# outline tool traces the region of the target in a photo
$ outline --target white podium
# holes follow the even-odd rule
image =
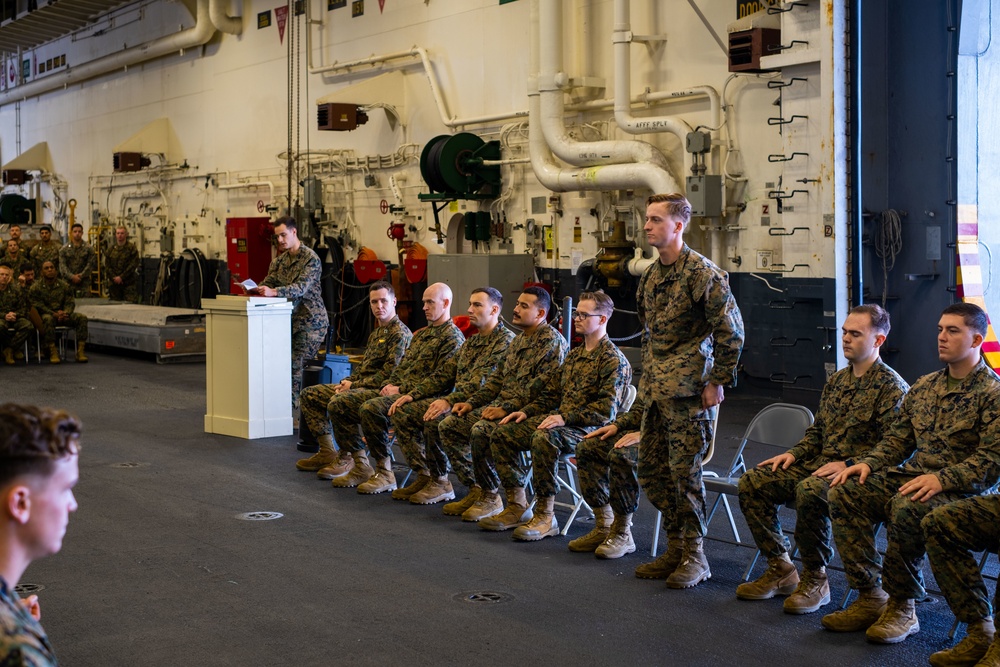
[[[206,313],[206,361],[207,403],[204,428],[206,432],[249,439],[291,435],[293,431],[291,396],[291,316],[293,304],[283,298],[274,298],[221,295],[215,299],[204,299],[201,307]]]

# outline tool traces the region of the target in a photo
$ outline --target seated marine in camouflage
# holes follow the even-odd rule
[[[989,324],[984,310],[971,303],[956,303],[945,308],[938,324],[938,356],[947,368],[921,377],[906,394],[900,416],[877,446],[832,480],[829,498],[834,535],[850,586],[859,590],[859,598],[845,610],[824,616],[822,625],[832,631],[866,631],[867,640],[878,643],[899,643],[920,629],[914,601],[925,596],[922,567],[926,550],[920,521],[932,510],[950,502],[988,492],[1000,479],[1000,379],[981,357],[981,349]],[[882,521],[886,525],[888,546],[884,566],[875,545],[874,526]]]
[[[301,393],[301,411],[308,427],[319,443],[319,451],[311,457],[297,461],[298,470],[317,472],[319,479],[334,479],[348,474],[355,464],[350,450],[341,448],[338,454],[330,419],[330,410],[356,412],[364,401],[376,395],[400,362],[412,339],[412,332],[397,317],[395,292],[390,282],[378,281],[370,285],[368,294],[370,309],[377,325],[368,338],[362,361],[353,372],[337,384],[317,385],[305,388]]]
[[[639,492],[638,469],[638,450],[641,421],[644,410],[643,398],[639,397],[629,410],[617,415],[615,421],[587,434],[577,445],[576,454],[581,493],[595,513],[595,526],[590,532],[569,542],[568,547],[573,552],[591,552],[602,559],[616,559],[637,550],[631,533],[632,517],[638,507]]]
[[[586,434],[615,420],[632,376],[631,366],[620,350],[607,336],[607,325],[615,307],[612,298],[601,292],[583,292],[573,318],[575,332],[583,337],[583,344],[571,350],[561,368],[542,378],[542,386],[530,402],[504,418],[491,437],[491,445],[502,485],[517,498],[503,513],[480,520],[480,528],[499,531],[515,528],[513,538],[534,542],[559,533],[559,526],[554,514],[554,501],[559,489],[557,470],[559,456],[572,453]],[[520,504],[528,478],[528,470],[518,460],[522,451],[531,451],[536,504],[533,516],[525,522],[524,517],[527,507]]]
[[[22,345],[32,330],[32,325],[28,318],[30,308],[26,292],[13,278],[14,272],[12,267],[5,263],[0,263],[0,316],[4,320],[0,325],[0,346],[6,365],[15,365],[14,350]]]
[[[42,268],[42,279],[34,283],[29,292],[29,299],[40,315],[43,323],[45,342],[50,354],[50,363],[60,363],[59,351],[55,343],[55,327],[70,327],[74,329],[77,346],[76,355],[76,362],[86,362],[85,345],[88,338],[88,320],[85,315],[75,312],[75,301],[72,287],[65,281],[57,277],[56,265],[46,259]]]
[[[880,350],[891,328],[888,313],[877,305],[862,305],[851,310],[842,327],[843,354],[850,364],[833,374],[824,387],[815,421],[798,444],[788,451],[764,460],[739,479],[740,505],[758,547],[768,560],[767,570],[757,580],[739,585],[736,590],[737,597],[746,600],[767,600],[777,594],[790,595],[783,603],[784,612],[796,614],[813,613],[831,600],[826,568],[833,556],[833,539],[827,499],[830,480],[879,442],[897,419],[908,384],[880,358]],[[795,540],[804,566],[801,579],[789,556],[790,545],[782,530],[778,512],[779,506],[793,502],[796,509]]]
[[[439,398],[429,397],[418,401],[410,394],[404,394],[395,401],[389,411],[395,433],[412,471],[416,473],[416,479],[408,485],[392,492],[392,498],[399,500],[407,500],[414,504],[433,504],[455,498],[454,490],[448,475],[450,460],[442,445],[439,424],[452,410],[453,405],[460,403],[480,388],[500,367],[515,334],[499,320],[504,298],[499,291],[491,287],[481,287],[473,291],[469,299],[468,312],[471,324],[479,331],[465,340],[458,353],[446,362],[454,387],[450,393]],[[461,481],[469,487],[474,484],[470,462],[464,458],[454,463],[455,470]]]

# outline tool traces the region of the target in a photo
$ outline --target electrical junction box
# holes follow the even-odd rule
[[[3,184],[8,185],[16,185],[25,184],[30,178],[26,170],[16,169],[9,169],[2,172],[2,176]]]
[[[720,217],[722,213],[722,181],[720,175],[705,175],[701,176],[689,176],[686,180],[687,197],[691,205],[693,217]]]
[[[686,152],[694,154],[704,154],[710,152],[712,146],[711,135],[707,132],[694,131],[696,132],[691,132],[686,135]]]
[[[151,160],[139,153],[135,152],[118,152],[113,154],[113,168],[114,172],[135,172],[151,165]]]

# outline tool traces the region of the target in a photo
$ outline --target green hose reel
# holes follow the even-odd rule
[[[500,160],[500,146],[498,141],[485,141],[472,133],[461,133],[453,135],[441,135],[433,138],[425,145],[420,158],[421,175],[432,191],[431,195],[421,195],[421,199],[465,199],[478,200],[495,198],[500,192],[501,177],[499,165],[485,165],[484,161]]]

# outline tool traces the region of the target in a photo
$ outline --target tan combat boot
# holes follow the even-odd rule
[[[671,575],[667,577],[666,583],[667,587],[677,589],[691,588],[702,582],[711,578],[711,571],[703,549],[703,537],[685,538],[681,562]]]
[[[475,485],[470,487],[467,495],[463,498],[450,503],[446,503],[442,509],[444,514],[450,516],[461,516],[467,510],[471,508],[482,495],[482,491],[481,487]]]
[[[504,507],[503,502],[498,492],[482,490],[479,498],[474,501],[473,505],[462,513],[461,517],[463,521],[472,522],[477,522],[483,519],[496,516],[504,511]]]
[[[375,467],[375,474],[366,481],[358,485],[357,492],[361,494],[365,494],[372,495],[394,490],[398,487],[393,470],[391,458],[387,457],[378,461]]]
[[[641,564],[635,568],[635,577],[645,579],[665,579],[676,570],[681,561],[683,540],[680,532],[670,531],[668,535],[667,547],[664,553],[653,561]]]
[[[605,541],[595,549],[595,556],[604,559],[616,559],[635,551],[636,547],[630,529],[632,522],[632,513],[623,515],[615,515],[609,534]]]
[[[454,489],[447,475],[436,478],[431,478],[427,485],[409,498],[409,502],[413,504],[426,505],[435,504],[447,500],[453,500],[455,497]]]
[[[929,661],[933,667],[971,667],[975,665],[986,656],[990,646],[995,638],[995,627],[992,617],[968,623],[966,636],[957,644],[951,648],[936,652],[931,655]]]
[[[394,490],[391,495],[394,500],[400,500],[405,501],[410,499],[410,497],[425,487],[431,480],[430,476],[426,473],[421,472],[417,475],[416,479],[404,487]]]
[[[328,465],[337,460],[338,455],[333,446],[332,439],[329,435],[319,439],[319,450],[310,457],[297,461],[296,469],[309,472],[316,472]]]
[[[792,563],[786,551],[779,556],[768,558],[768,566],[762,575],[756,580],[738,585],[736,595],[738,599],[747,600],[763,600],[773,598],[776,594],[787,595],[791,594],[799,583],[799,576],[796,568]]]
[[[85,354],[85,347],[86,343],[82,341],[77,343],[76,357],[76,361],[82,363],[86,363],[89,361],[87,356]]]
[[[49,344],[49,360],[51,364],[57,364],[61,363],[61,360],[57,346],[54,344]]]
[[[891,596],[885,610],[877,621],[866,630],[866,637],[870,642],[892,644],[901,642],[911,635],[920,631],[919,622],[915,610],[915,603],[913,599],[900,599]]]
[[[820,622],[826,629],[837,632],[853,632],[865,630],[877,621],[886,607],[889,597],[879,586],[874,588],[860,590],[858,598],[845,609],[834,612],[823,617]]]
[[[990,645],[985,655],[974,667],[1000,667],[1000,640],[995,636],[993,641]]]
[[[7,365],[14,365],[15,363],[12,349],[8,347],[9,348],[4,348],[3,352],[4,360]]]
[[[538,541],[546,537],[558,535],[559,531],[558,522],[554,515],[554,496],[547,496],[539,499],[536,505],[534,516],[526,524],[516,527],[512,538],[523,541]]]
[[[354,459],[350,452],[344,450],[340,450],[338,458],[328,465],[317,472],[317,477],[326,480],[331,480],[347,474],[353,469],[355,464]]]
[[[794,592],[784,601],[783,606],[785,613],[796,614],[804,614],[816,612],[823,606],[829,603],[831,598],[828,579],[824,566],[816,569],[808,568],[804,569],[799,583]]]
[[[375,473],[369,462],[368,458],[364,451],[353,452],[354,467],[346,474],[332,479],[331,483],[333,487],[342,488],[348,488],[355,487],[371,478]]]
[[[481,528],[492,531],[502,531],[526,524],[533,516],[533,512],[528,506],[524,487],[515,487],[506,490],[507,502],[507,508],[498,514],[481,519],[479,523]]]
[[[602,505],[604,506],[594,508],[595,522],[594,528],[588,533],[569,542],[567,547],[574,552],[594,552],[608,537],[614,517],[613,511],[610,505]]]

